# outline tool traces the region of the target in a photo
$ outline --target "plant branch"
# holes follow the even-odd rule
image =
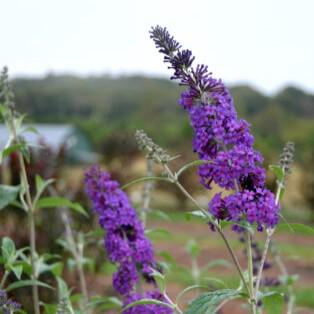
[[[21,184],[26,198],[26,202],[24,204],[28,207],[24,209],[28,212],[29,226],[29,232],[30,232],[29,236],[31,252],[32,279],[35,280],[37,279],[37,262],[36,243],[36,239],[35,220],[34,215],[35,209],[33,206],[32,200],[30,192],[30,188],[27,176],[25,162],[22,153],[18,150],[18,156],[20,168]],[[39,301],[39,296],[37,283],[32,285],[32,290],[34,306],[34,310],[35,314],[40,314]],[[14,113],[12,111],[12,128],[14,140],[15,142],[19,142],[16,132],[14,117]]]
[[[293,314],[293,310],[295,301],[292,284],[290,283],[288,286],[288,299],[287,314]],[[289,275],[286,267],[280,255],[277,251],[274,257],[274,258],[274,259],[282,275],[287,278]]]
[[[153,188],[153,182],[150,181],[146,181],[144,185],[143,192],[142,206],[140,214],[144,226],[144,228],[146,224],[147,212],[149,211],[151,198],[151,192]],[[147,160],[147,169],[146,173],[148,178],[151,177],[153,177],[153,160],[149,158]]]
[[[0,290],[3,290],[4,286],[5,283],[10,273],[9,271],[5,270],[4,274],[1,280],[0,286]]]
[[[250,296],[250,290],[248,285],[244,277],[243,271],[241,267],[237,257],[229,243],[221,227],[213,217],[209,214],[207,210],[202,207],[191,195],[182,185],[177,179],[175,175],[168,166],[167,164],[164,164],[164,167],[168,174],[170,179],[170,182],[173,182],[181,191],[187,198],[191,200],[193,204],[205,214],[208,219],[215,227],[217,231],[223,240],[228,250],[229,254],[230,254],[238,272],[242,282],[244,286],[249,294]]]
[[[61,216],[63,223],[65,227],[66,237],[68,242],[70,246],[71,252],[75,260],[78,275],[80,284],[80,289],[83,296],[83,301],[84,303],[83,310],[88,311],[85,313],[90,313],[90,310],[87,310],[87,306],[89,302],[89,298],[84,271],[82,263],[82,253],[78,250],[77,246],[71,226],[70,220],[65,208],[62,208]]]
[[[152,180],[161,181],[165,181],[169,182],[169,179],[167,178],[161,177],[151,176],[149,177],[144,177],[136,179],[122,186],[121,189],[124,190],[134,184],[135,184],[147,181],[154,181]]]
[[[253,273],[253,269],[252,250],[251,235],[249,230],[246,230],[247,238],[247,252],[248,264],[249,284],[251,300],[250,301],[251,310],[252,314],[256,314],[256,300],[254,297],[254,292]]]
[[[256,299],[257,299],[261,281],[262,277],[263,270],[264,266],[267,256],[268,251],[271,241],[272,235],[274,234],[275,228],[271,228],[267,230],[267,235],[265,243],[264,248],[262,255],[262,257],[258,271],[255,290],[255,295]],[[279,203],[280,195],[283,188],[283,182],[281,181],[279,182],[278,183],[278,187],[277,189],[275,201],[276,205]]]
[[[79,279],[80,285],[80,290],[83,296],[83,303],[84,305],[82,310],[88,314],[92,312],[88,307],[89,302],[89,298],[86,281],[83,267],[82,263],[83,253],[79,251],[71,225],[70,216],[71,216],[67,208],[63,207],[65,208],[60,208],[61,218],[65,229],[65,233],[66,239],[69,245],[70,251],[76,263],[76,267]],[[48,191],[54,196],[58,195],[54,188],[50,186]]]

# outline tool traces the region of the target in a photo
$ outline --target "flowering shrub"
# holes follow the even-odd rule
[[[89,259],[83,254],[91,233],[76,232],[71,223],[71,209],[86,217],[86,212],[80,204],[59,196],[53,187],[51,179],[45,180],[32,172],[31,180],[34,186],[30,190],[30,177],[27,172],[30,155],[28,145],[23,139],[23,134],[31,129],[23,128],[23,117],[18,113],[8,79],[7,68],[3,70],[0,81],[0,113],[10,132],[10,137],[0,156],[1,163],[14,153],[16,168],[20,177],[19,184],[15,186],[0,185],[0,209],[10,205],[23,209],[29,217],[29,247],[17,249],[13,241],[7,237],[2,239],[0,264],[3,272],[0,284],[0,308],[3,313],[26,313],[11,295],[15,289],[30,286],[32,290],[33,313],[93,313],[99,304],[109,303],[122,314],[167,314],[176,313],[195,314],[218,313],[229,300],[237,299],[246,304],[246,309],[253,314],[262,313],[282,313],[285,300],[287,314],[293,314],[295,307],[294,282],[297,278],[289,275],[272,237],[277,227],[286,228],[287,224],[280,224],[280,207],[279,202],[283,195],[286,176],[290,171],[294,153],[294,144],[289,142],[284,148],[278,164],[270,166],[277,179],[277,191],[275,196],[265,185],[266,172],[262,165],[263,157],[253,148],[254,141],[248,122],[238,118],[231,95],[221,80],[216,80],[204,65],[193,66],[195,58],[190,50],[182,50],[180,45],[164,27],[156,26],[151,29],[150,35],[169,67],[175,73],[170,77],[186,87],[178,103],[189,113],[191,125],[194,131],[193,148],[199,159],[184,165],[174,173],[170,162],[177,158],[158,145],[143,131],[137,131],[135,135],[139,148],[146,153],[148,172],[146,177],[140,178],[122,186],[98,166],[91,167],[85,174],[85,189],[104,234],[104,247],[109,260],[117,268],[112,277],[112,284],[119,298],[104,296],[94,296],[90,294],[85,277],[85,271]],[[174,185],[196,208],[187,214],[188,218],[197,217],[210,227],[208,232],[216,232],[220,237],[239,277],[239,287],[232,288],[202,285],[202,277],[211,265],[200,266],[198,261],[199,249],[197,242],[192,240],[187,243],[187,250],[191,256],[191,273],[195,283],[181,291],[174,300],[168,295],[166,282],[167,264],[160,263],[145,229],[152,180],[158,180]],[[38,254],[36,246],[36,234],[35,217],[38,209],[57,207],[61,215],[65,236],[57,241],[69,254],[79,279],[79,294],[75,297],[62,276],[64,264],[60,257],[49,253]],[[224,190],[213,197],[205,208],[192,196],[180,180],[183,172],[197,165],[201,184],[207,189],[211,189],[214,183]],[[142,210],[136,210],[124,190],[133,184],[145,182]],[[225,230],[232,227],[231,237],[237,236],[244,247],[244,254],[247,260],[246,270],[241,265]],[[263,272],[273,266],[267,259],[269,250],[281,271],[281,277],[263,277]],[[52,290],[56,301],[48,304],[40,300],[39,287]],[[186,309],[181,306],[182,297],[190,290],[196,290],[201,293],[193,300],[188,300]],[[42,274],[48,272],[55,278],[53,287],[43,280]],[[151,169],[153,161],[162,168],[162,174],[154,176]],[[256,231],[266,236],[263,247],[254,237]],[[219,260],[214,262],[225,266],[231,263]],[[299,225],[309,233],[314,234],[311,228]],[[278,285],[285,289],[277,290]]]

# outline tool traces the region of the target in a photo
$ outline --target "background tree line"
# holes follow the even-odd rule
[[[186,116],[177,104],[178,87],[167,79],[145,77],[141,76],[113,77],[107,76],[83,78],[72,76],[61,76],[49,75],[41,79],[21,78],[15,80],[14,84],[17,102],[21,112],[28,112],[29,117],[33,122],[66,123],[74,123],[86,131],[95,146],[95,150],[105,154],[112,155],[116,149],[132,149],[132,136],[136,128],[144,128],[160,143],[176,149],[181,148],[185,142],[190,142],[192,136]],[[267,96],[247,85],[232,86],[231,89],[239,115],[251,122],[256,141],[257,148],[262,150],[266,158],[273,159],[280,151],[284,142],[288,140],[295,141],[297,150],[297,159],[304,164],[313,159],[314,135],[314,95],[292,86],[287,87],[272,96]]]

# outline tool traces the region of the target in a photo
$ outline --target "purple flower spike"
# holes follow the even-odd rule
[[[265,171],[262,167],[262,155],[253,148],[254,138],[250,132],[250,126],[244,119],[238,119],[232,97],[229,91],[220,79],[214,78],[206,65],[193,66],[194,57],[190,50],[181,50],[181,46],[169,33],[166,28],[156,26],[151,29],[150,34],[160,52],[165,55],[164,60],[175,73],[171,78],[179,80],[179,84],[188,87],[181,95],[179,103],[189,114],[191,125],[194,131],[193,149],[198,155],[200,159],[208,162],[199,167],[200,182],[209,190],[214,183],[227,190],[233,190],[233,194],[223,199],[217,194],[209,204],[209,210],[217,219],[238,222],[245,220],[251,224],[257,224],[257,231],[261,231],[266,227],[273,227],[279,222],[279,207],[275,203],[273,194],[265,188]],[[236,226],[233,230],[239,230]]]
[[[116,264],[118,269],[113,276],[113,285],[116,291],[125,298],[125,305],[142,298],[153,298],[159,300],[163,300],[163,296],[160,292],[148,293],[141,295],[135,293],[135,288],[141,277],[149,283],[155,283],[151,275],[152,269],[156,267],[152,245],[150,241],[146,238],[143,226],[139,219],[136,211],[132,206],[126,194],[120,188],[118,182],[111,179],[109,174],[100,170],[99,166],[93,166],[85,173],[85,189],[99,217],[99,223],[106,232],[104,244],[106,251],[111,262]],[[172,314],[172,309],[154,305],[144,305],[137,307],[131,308],[123,313],[128,314],[136,313],[141,314],[149,313]]]

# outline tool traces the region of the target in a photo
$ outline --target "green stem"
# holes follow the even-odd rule
[[[244,274],[237,257],[229,243],[223,231],[220,226],[213,218],[206,209],[203,208],[191,195],[182,185],[177,179],[175,175],[174,175],[169,167],[165,164],[164,167],[168,174],[170,179],[169,181],[174,183],[188,199],[190,199],[193,204],[205,214],[208,219],[215,227],[217,231],[223,240],[232,259],[235,265],[240,277],[243,284],[249,294],[250,294],[250,290],[248,285],[244,277]]]
[[[288,287],[288,297],[287,314],[293,314],[293,310],[295,301],[295,297],[293,292],[293,288],[292,284],[289,284]],[[282,275],[282,276],[287,278],[289,274],[285,265],[281,258],[280,254],[277,252],[276,251],[274,258],[275,261]]]
[[[87,312],[87,314],[92,312],[87,308],[89,302],[89,298],[84,271],[82,263],[83,254],[84,253],[79,251],[75,241],[69,218],[66,208],[62,208],[61,216],[65,229],[67,241],[69,244],[72,255],[76,262],[76,266],[80,284],[80,289],[83,296],[83,301],[84,305],[82,310]]]
[[[149,181],[146,181],[144,185],[143,192],[142,202],[142,206],[140,214],[144,227],[145,227],[147,218],[147,214],[150,208],[151,194],[153,187],[153,182]],[[153,160],[148,158],[147,161],[147,169],[146,171],[147,177],[153,177]]]
[[[250,302],[251,310],[252,314],[256,314],[256,301],[254,295],[254,291],[253,274],[253,270],[252,253],[252,249],[251,236],[249,230],[247,230],[247,248],[248,268],[249,281],[250,297]]]
[[[21,185],[26,198],[26,202],[22,201],[28,214],[29,226],[29,237],[31,253],[32,280],[37,280],[37,265],[36,242],[36,235],[34,215],[35,208],[34,208],[30,192],[30,188],[27,176],[25,162],[22,153],[18,150],[18,156],[20,169]],[[39,300],[38,285],[33,283],[32,288],[33,301],[34,311],[35,314],[40,314]],[[19,139],[17,135],[16,127],[13,109],[10,109],[10,116],[7,121],[10,126],[14,141],[19,144]]]
[[[264,249],[262,254],[262,258],[260,264],[260,265],[257,276],[256,282],[255,293],[255,297],[257,301],[260,285],[262,277],[263,270],[267,255],[271,240],[273,233],[274,235],[275,229],[276,228],[272,228],[267,230],[267,236],[265,242]],[[279,181],[281,182],[278,182],[278,187],[277,189],[275,201],[276,205],[278,205],[279,204],[280,196],[282,190],[284,186],[283,183],[283,181]]]
[[[169,179],[167,178],[151,176],[152,177],[144,177],[137,179],[134,180],[122,186],[121,189],[124,190],[130,186],[134,184],[135,184],[147,181],[157,180],[161,181],[165,181],[169,182]]]
[[[179,308],[178,304],[175,304],[167,294],[165,291],[163,294],[165,298],[168,302],[168,303],[172,305],[176,313],[181,314],[183,314],[183,311]]]
[[[5,270],[4,274],[1,280],[0,287],[1,290],[5,289],[4,288],[5,283],[10,273],[9,271]]]
[[[29,183],[27,177],[25,163],[22,155],[19,151],[19,159],[21,175],[21,183],[24,189],[26,198],[27,209],[29,221],[29,227],[30,235],[29,233],[30,241],[31,257],[32,275],[32,279],[35,280],[37,279],[37,263],[36,258],[37,260],[36,247],[36,232],[35,227],[34,210],[30,193]],[[40,314],[39,299],[38,287],[35,283],[32,287],[32,290],[34,306],[34,310],[35,314]]]
[[[267,235],[265,243],[264,248],[262,255],[262,259],[261,260],[260,265],[257,276],[256,282],[255,293],[255,297],[257,301],[258,297],[259,289],[262,277],[262,274],[264,266],[266,260],[267,254],[271,240],[271,237],[273,233],[274,229],[271,229],[267,230]]]
[[[187,170],[192,167],[198,166],[199,165],[212,163],[212,161],[199,160],[196,160],[192,161],[186,164],[179,169],[176,173],[176,177],[178,178]]]

